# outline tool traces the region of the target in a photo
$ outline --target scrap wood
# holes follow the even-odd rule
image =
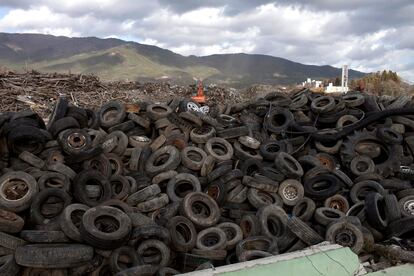
[[[172,85],[164,82],[153,82],[143,83],[131,81],[120,81],[103,83],[96,75],[76,74],[46,73],[42,73],[35,71],[30,71],[22,73],[9,71],[0,73],[0,108],[2,112],[9,111],[16,111],[29,108],[36,108],[38,113],[46,119],[52,110],[50,106],[61,95],[65,95],[76,105],[92,109],[95,109],[110,100],[118,100],[124,103],[135,103],[141,101],[165,101],[170,100],[172,96],[183,97],[191,97],[195,92],[195,88],[191,86]],[[220,87],[213,85],[207,85],[205,89],[208,101],[208,105],[227,103],[234,103],[242,101],[241,94],[232,89]]]

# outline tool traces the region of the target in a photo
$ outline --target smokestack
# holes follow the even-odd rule
[[[342,74],[341,85],[341,89],[343,93],[347,92],[348,88],[347,90],[348,84],[348,65],[343,65],[342,68]]]

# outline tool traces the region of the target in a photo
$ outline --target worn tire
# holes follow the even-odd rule
[[[208,140],[205,145],[205,152],[209,155],[213,156],[217,161],[224,161],[229,160],[232,158],[234,151],[232,145],[226,140],[222,138],[216,137],[215,137]]]
[[[315,210],[315,214],[314,215],[315,221],[324,226],[326,226],[333,222],[334,222],[341,219],[341,218],[345,217],[345,213],[342,212],[336,209],[331,208],[327,207],[320,207]]]
[[[181,160],[183,165],[188,168],[192,170],[196,171],[200,170],[204,162],[207,157],[207,155],[205,151],[200,148],[196,147],[186,147],[181,152]]]
[[[216,202],[211,197],[206,194],[199,192],[193,192],[186,195],[183,200],[181,210],[182,214],[193,222],[196,226],[204,228],[209,227],[214,225],[218,222],[221,213],[219,208]],[[208,212],[206,216],[204,215],[196,214],[193,210],[193,204],[203,204],[207,209],[208,207]]]
[[[383,230],[387,227],[388,223],[387,211],[385,209],[386,207],[384,199],[382,195],[378,193],[369,193],[366,197],[364,202],[365,204],[365,211],[367,220],[370,225],[374,228],[378,230]]]
[[[75,203],[77,204],[72,204],[67,206],[63,211],[60,222],[60,226],[62,230],[65,234],[67,236],[71,239],[80,242],[82,241],[82,236],[79,229],[83,214],[89,209],[89,206],[83,204],[79,204]],[[77,219],[74,221],[75,217]]]
[[[110,199],[112,195],[112,189],[110,183],[106,177],[99,172],[95,170],[84,170],[77,175],[73,182],[73,190],[74,196],[79,202],[92,207],[100,204]],[[100,198],[93,198],[89,197],[86,191],[86,187],[87,183],[91,183],[95,186],[99,186],[101,190]]]
[[[169,248],[166,244],[161,241],[157,240],[153,240],[149,239],[151,240],[146,240],[144,241],[138,246],[137,251],[139,257],[143,259],[145,264],[145,259],[144,255],[147,250],[152,251],[158,251],[160,256],[160,260],[155,263],[150,262],[152,263],[150,264],[156,265],[160,267],[164,267],[168,265],[170,262],[170,257],[171,253]]]
[[[300,200],[297,203],[293,208],[292,213],[293,216],[297,217],[303,221],[309,221],[313,216],[316,208],[316,204],[315,203],[312,199],[305,197]]]
[[[38,185],[35,179],[30,175],[24,172],[18,171],[12,171],[7,173],[0,177],[0,207],[6,210],[14,212],[18,212],[22,211],[26,209],[30,206],[32,201],[34,197],[38,191]],[[22,191],[25,192],[23,195],[19,194],[17,196],[14,194],[7,194],[6,190],[14,185],[20,185],[23,183],[27,190]]]
[[[115,101],[110,101],[102,106],[99,112],[99,119],[101,123],[101,126],[105,128],[109,128],[118,124],[122,122],[125,118],[126,114],[124,105],[119,102]]]
[[[25,223],[25,222],[22,217],[12,212],[0,209],[0,231],[8,233],[18,233],[22,230]]]
[[[172,170],[176,169],[180,163],[181,161],[181,157],[179,152],[177,148],[173,146],[164,146],[153,153],[147,160],[145,168],[146,172],[152,175],[155,175],[165,171]],[[168,159],[166,161],[159,165],[154,163],[158,162],[160,157],[165,156],[163,155],[168,155]]]
[[[326,240],[332,243],[337,243],[343,246],[350,247],[353,252],[357,254],[362,250],[364,243],[364,239],[363,234],[360,229],[356,226],[346,221],[339,221],[332,224],[328,227],[326,234]]]
[[[281,239],[285,238],[288,232],[287,223],[287,215],[285,211],[280,207],[274,205],[271,205],[260,208],[257,212],[257,215],[259,220],[259,224],[261,229],[261,234],[270,238]]]
[[[309,246],[317,244],[324,241],[324,239],[314,230],[304,222],[298,218],[296,217],[291,217],[290,219],[289,217],[287,224],[289,228],[295,235]]]
[[[0,275],[14,276],[18,275],[20,271],[20,267],[16,264],[13,254],[9,254],[11,255],[5,255],[0,257]]]
[[[299,200],[301,200],[304,196],[304,190],[303,186],[299,181],[292,179],[288,179],[279,184],[278,193],[279,195],[282,199],[284,204],[288,206],[295,206]]]
[[[175,216],[169,220],[166,226],[170,231],[171,239],[172,244],[175,250],[179,252],[188,252],[192,250],[195,246],[197,238],[197,233],[193,223],[188,219],[182,216]]]
[[[123,246],[114,250],[111,255],[109,259],[109,263],[112,271],[114,274],[123,270],[127,268],[127,266],[122,266],[119,264],[121,260],[119,259],[123,256],[126,256],[128,260],[128,264],[133,267],[144,264],[143,263],[142,261],[139,257],[137,253],[133,247]]]
[[[60,231],[56,231],[36,230],[22,230],[20,234],[21,238],[22,238],[29,243],[65,243],[69,242],[69,240],[66,236],[64,232]]]
[[[110,249],[117,248],[128,240],[132,229],[131,219],[123,212],[116,208],[107,206],[99,206],[88,209],[83,215],[80,230],[83,240],[97,248],[106,249]],[[114,223],[118,224],[118,228],[114,230],[105,232],[99,229],[97,225],[96,225],[99,218],[106,219],[106,221],[112,228]],[[109,217],[112,221],[107,222]]]
[[[203,230],[198,233],[196,241],[196,246],[198,249],[205,250],[222,250],[226,248],[227,244],[227,238],[226,234],[221,228],[215,227],[211,227]]]
[[[63,210],[71,203],[72,199],[70,195],[63,190],[58,188],[48,188],[36,194],[32,202],[30,210],[30,214],[31,220],[35,223],[39,225],[56,225],[59,223]],[[51,198],[59,198],[62,202],[62,208],[59,213],[55,214],[50,214],[44,215],[42,212],[42,206]]]
[[[94,252],[92,247],[86,245],[76,244],[33,244],[22,246],[17,248],[15,253],[16,263],[22,266],[38,268],[66,268],[80,266],[92,260]]]

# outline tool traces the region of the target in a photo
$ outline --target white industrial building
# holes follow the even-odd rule
[[[349,91],[348,82],[348,67],[349,66],[345,65],[341,67],[343,68],[342,69],[341,86],[334,86],[333,83],[329,83],[327,87],[325,87],[325,92],[328,93],[345,93]],[[306,82],[302,82],[302,86],[307,87],[314,88],[318,88],[322,87],[323,83],[322,81],[312,80],[311,78],[307,78]]]
[[[308,79],[304,82],[302,82],[302,86],[304,86],[305,88],[305,86],[309,87],[318,88],[322,86],[322,81],[313,80],[310,78],[306,78]]]
[[[348,67],[347,65],[343,65],[342,70],[341,82],[341,86],[333,86],[332,82],[327,85],[325,92],[328,93],[337,93],[337,92],[341,93],[345,93],[349,91],[348,82]]]
[[[327,87],[325,88],[325,92],[328,93],[345,93],[349,91],[349,89],[346,85],[346,87],[340,86],[333,86],[333,83],[329,83]]]

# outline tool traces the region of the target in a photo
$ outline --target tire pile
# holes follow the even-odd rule
[[[273,93],[251,102],[229,105],[225,109],[212,105],[208,114],[199,112],[189,100],[175,98],[167,103],[140,102],[135,113],[129,113],[121,103],[112,100],[95,111],[70,105],[65,98],[59,98],[47,124],[31,110],[0,114],[1,135],[0,142],[0,275],[170,275],[296,251],[326,241],[349,247],[367,261],[376,262],[392,257],[393,261],[414,262],[414,216],[413,160],[414,146],[414,110],[409,99],[402,97],[379,102],[376,97],[354,93],[343,96],[324,96],[304,90],[289,96]]]

